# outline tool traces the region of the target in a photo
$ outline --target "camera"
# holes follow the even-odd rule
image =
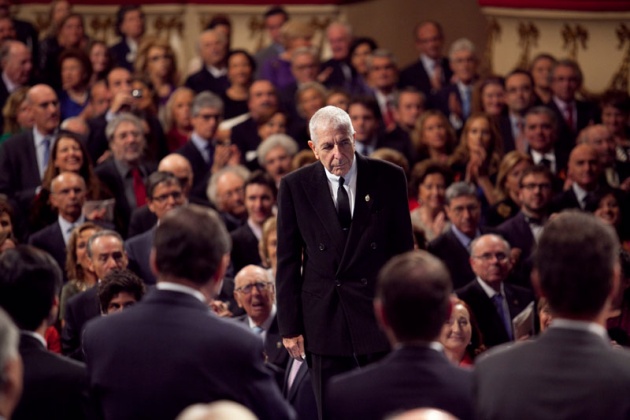
[[[132,97],[138,99],[139,99],[143,97],[143,93],[142,89],[133,89],[131,93]]]

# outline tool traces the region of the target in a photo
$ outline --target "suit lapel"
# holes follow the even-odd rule
[[[333,243],[340,258],[343,252],[346,239],[339,223],[336,209],[332,199],[328,182],[323,165],[319,162],[314,164],[311,176],[307,178],[304,187],[307,193],[305,194],[319,219],[320,223],[331,239],[331,243]]]

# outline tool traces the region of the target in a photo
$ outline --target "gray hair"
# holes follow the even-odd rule
[[[316,49],[311,47],[300,47],[293,51],[293,52],[290,59],[292,63],[297,57],[298,57],[302,55],[309,55],[313,58],[314,58],[317,63],[319,63],[319,55]]]
[[[318,133],[319,129],[333,128],[347,132],[354,143],[354,136],[355,132],[350,118],[347,112],[337,107],[328,105],[322,108],[315,113],[309,122],[309,130],[313,143],[317,146],[318,138]]]
[[[474,184],[466,182],[460,181],[452,184],[446,189],[445,196],[445,204],[449,205],[452,200],[457,198],[466,196],[471,196],[477,199],[476,189]]]
[[[4,310],[0,308],[0,385],[4,385],[7,378],[5,377],[6,371],[5,367],[10,360],[15,358],[19,355],[18,351],[19,333],[17,328],[9,316]]]
[[[389,58],[394,66],[397,66],[397,62],[393,53],[386,49],[379,48],[374,50],[371,54],[367,56],[366,60],[366,64],[368,71],[372,71],[373,61],[374,58]]]
[[[218,208],[217,191],[217,185],[218,181],[224,174],[228,173],[232,173],[242,178],[244,182],[249,178],[250,172],[247,168],[241,165],[237,165],[233,166],[227,166],[213,174],[210,179],[206,190],[206,194],[210,202]]]
[[[257,149],[258,162],[261,166],[265,166],[265,159],[267,154],[273,149],[277,147],[281,147],[292,157],[298,152],[298,144],[293,138],[285,134],[272,134],[261,142]]]
[[[473,240],[470,245],[471,255],[473,254],[477,244],[482,238],[486,238],[490,237],[500,241],[504,246],[506,250],[506,254],[510,255],[509,254],[511,250],[511,247],[508,241],[503,238],[502,236],[495,234],[486,234],[478,237]]]
[[[220,97],[213,93],[209,91],[203,91],[195,96],[192,104],[191,111],[191,116],[196,116],[200,113],[202,109],[207,108],[213,108],[219,110],[220,113],[223,114],[224,106],[223,102]]]
[[[578,79],[578,86],[582,86],[583,80],[583,73],[579,65],[576,61],[569,59],[562,59],[555,62],[552,67],[548,77],[550,78],[548,80],[550,84],[555,77],[555,72],[557,68],[562,67],[566,67],[570,68],[575,72]]]
[[[135,126],[142,135],[144,135],[144,131],[141,120],[133,114],[129,113],[121,113],[113,118],[111,121],[109,121],[105,129],[106,138],[111,142],[118,127],[121,123],[125,122],[129,122],[135,125]]]
[[[421,100],[422,106],[426,106],[427,100],[426,95],[421,91],[415,87],[411,86],[408,86],[404,88],[395,91],[394,95],[393,104],[396,109],[400,108],[399,107],[400,101],[400,97],[404,94],[414,94],[420,96]]]
[[[462,51],[467,51],[474,55],[475,55],[476,51],[475,45],[467,38],[459,38],[451,44],[449,51],[449,60],[452,60],[455,53]]]
[[[119,240],[122,246],[124,246],[124,241],[121,235],[117,232],[109,229],[99,231],[95,232],[88,240],[86,247],[86,252],[87,256],[91,259],[93,255],[92,250],[93,244],[96,239],[103,237],[109,236],[114,237]]]
[[[351,40],[353,36],[353,29],[351,25],[345,22],[338,21],[334,21],[330,23],[326,29],[326,33],[328,33],[328,30],[336,26],[341,27],[346,31],[347,35]]]
[[[225,35],[220,31],[218,31],[215,29],[207,29],[199,34],[198,40],[196,45],[197,51],[200,51],[200,47],[201,39],[204,35],[211,34],[215,35],[219,41],[223,43],[224,45],[227,44],[227,39]]]

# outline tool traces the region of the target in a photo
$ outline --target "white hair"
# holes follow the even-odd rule
[[[329,105],[318,110],[309,121],[309,130],[312,142],[316,145],[318,141],[318,130],[330,128],[346,131],[353,139],[355,131],[348,113],[340,108]]]
[[[272,134],[261,142],[257,149],[258,162],[261,166],[265,166],[266,155],[273,149],[277,147],[281,147],[292,157],[298,152],[298,144],[293,138],[285,134],[278,133],[280,134]]]

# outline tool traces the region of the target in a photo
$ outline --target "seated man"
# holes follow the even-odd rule
[[[442,352],[442,347],[436,343],[444,324],[449,319],[451,284],[447,269],[438,259],[423,251],[412,251],[392,258],[381,270],[378,277],[374,309],[379,323],[385,332],[394,350],[379,363],[335,377],[331,381],[325,407],[329,419],[383,419],[396,412],[421,407],[435,407],[446,411],[461,419],[473,419],[472,377],[470,373],[452,365]]]
[[[54,260],[46,253],[29,246],[21,246],[5,251],[0,257],[0,307],[7,311],[20,330],[20,352],[24,367],[24,381],[22,397],[11,419],[87,419],[87,404],[88,376],[84,365],[48,351],[44,337],[46,330],[58,318],[59,296],[62,278],[60,270]],[[5,387],[4,380],[1,388]]]
[[[108,315],[120,312],[128,308],[141,300],[145,293],[146,289],[142,280],[129,270],[123,269],[113,269],[102,279],[97,288],[101,311],[102,315]]]
[[[506,282],[512,267],[509,244],[502,237],[492,234],[486,234],[472,241],[471,248],[470,265],[477,278],[462,288],[455,291],[458,297],[469,305],[476,319],[485,344],[488,347],[519,339],[512,325],[513,318],[520,314],[534,298],[532,291]],[[533,333],[533,324],[532,329],[529,333]]]
[[[294,139],[284,134],[273,134],[260,144],[257,150],[258,160],[260,165],[274,180],[278,188],[281,178],[292,170],[292,160],[298,151],[298,146]]]
[[[247,218],[247,213],[244,201],[244,184],[250,173],[244,166],[229,166],[212,175],[208,184],[207,193],[208,198],[218,211],[220,216],[229,232],[233,231],[244,224]]]

